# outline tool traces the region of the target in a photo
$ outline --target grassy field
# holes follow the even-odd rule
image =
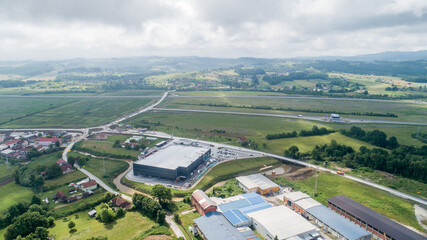
[[[0,124],[11,120],[12,119],[23,117],[30,115],[50,109],[55,109],[56,107],[75,101],[72,99],[50,99],[28,98],[0,98],[0,105],[2,106],[0,109]]]
[[[55,221],[55,227],[49,230],[50,234],[56,235],[56,239],[87,239],[91,237],[101,236],[108,237],[108,239],[131,239],[137,236],[141,233],[155,224],[153,221],[143,216],[137,212],[127,212],[125,217],[118,219],[111,223],[105,224],[88,216],[87,211],[83,211],[76,214],[78,217],[77,219],[74,214],[68,218],[75,223],[77,231],[70,235],[68,225],[69,221],[64,222],[61,218]]]
[[[4,177],[8,175],[13,171],[11,170],[15,167],[14,166],[10,166],[10,169],[7,169],[6,163],[2,161],[0,163],[0,180],[3,176]]]
[[[262,96],[269,95],[284,95],[286,94],[275,92],[268,92],[258,91],[260,92],[254,91],[180,91],[176,92],[177,95],[188,96],[239,96],[259,96],[264,95]]]
[[[32,195],[34,195],[33,191],[29,188],[18,185],[14,182],[10,183],[0,187],[0,212],[4,211],[5,210],[11,206],[19,202],[28,201],[31,199]]]
[[[330,98],[320,99],[300,98],[296,99],[286,98],[274,98],[268,97],[256,98],[246,97],[234,98],[229,98],[225,97],[208,98],[210,97],[182,98],[168,98],[162,105],[162,107],[171,108],[199,109],[208,110],[216,110],[239,111],[250,112],[250,110],[258,112],[272,112],[267,110],[255,110],[244,108],[239,108],[233,109],[221,107],[206,107],[206,104],[226,104],[234,106],[270,106],[274,108],[289,108],[301,110],[321,110],[327,113],[342,112],[358,112],[363,113],[370,112],[386,114],[391,113],[398,115],[398,118],[379,117],[375,117],[352,115],[340,114],[345,117],[354,118],[362,118],[383,119],[399,121],[403,121],[424,122],[424,119],[427,114],[427,104],[422,104],[387,102],[357,101],[357,102]],[[275,111],[295,115],[297,114],[316,115],[324,116],[326,113],[315,113],[300,111]]]
[[[60,177],[53,179],[46,180],[44,186],[47,188],[54,188],[52,187],[67,185],[72,182],[77,182],[82,179],[86,178],[86,175],[85,175],[79,171],[74,171],[74,172],[63,175]]]
[[[237,145],[237,138],[243,136],[257,142],[260,150],[282,155],[284,150],[294,145],[298,146],[301,151],[308,151],[313,149],[315,145],[328,144],[333,138],[339,143],[353,146],[357,151],[362,145],[371,148],[375,146],[336,133],[320,136],[289,138],[273,140],[266,140],[265,136],[270,133],[291,132],[291,131],[310,130],[315,124],[319,127],[335,128],[339,129],[347,125],[335,124],[324,125],[307,121],[295,119],[284,119],[271,117],[227,115],[227,121],[224,121],[223,115],[219,114],[197,113],[180,113],[159,112],[155,113],[150,113],[127,120],[131,124],[136,125],[144,121],[156,124],[161,123],[155,129],[173,134],[178,136],[196,138],[217,142],[224,142]],[[225,133],[210,132],[213,130],[225,130]]]
[[[87,163],[83,168],[84,168],[96,176],[101,179],[112,188],[117,189],[113,183],[114,178],[119,174],[126,170],[130,166],[126,162],[118,160],[110,160],[107,158],[104,160],[100,158],[96,158],[85,156],[74,152],[70,152],[69,156],[78,157],[78,156],[83,157],[88,157],[89,161]],[[104,164],[105,162],[105,173],[104,170]]]
[[[97,152],[102,154],[98,154],[100,155],[111,154],[124,156],[123,158],[127,158],[125,156],[130,156],[136,159],[141,152],[142,151],[133,150],[129,150],[125,148],[115,148],[113,147],[113,143],[109,141],[105,141],[87,140],[88,141],[83,141],[77,145],[79,146],[77,147],[84,149],[88,149],[92,152]]]
[[[99,95],[112,96],[160,96],[166,91],[160,90],[121,90],[119,91],[115,91],[102,94]]]
[[[276,178],[275,181],[279,184],[284,185],[293,186],[295,190],[299,190],[305,192],[313,197],[318,201],[325,205],[327,204],[327,199],[337,195],[345,195],[350,198],[390,218],[407,225],[411,226],[427,233],[419,224],[416,219],[413,205],[407,201],[372,187],[332,174],[321,172],[318,178],[317,194],[313,195],[315,183],[315,178],[313,177],[300,181],[290,181],[284,178]]]
[[[119,117],[148,105],[153,99],[149,98],[147,99],[117,99],[113,100],[105,99],[90,99],[80,100],[51,110],[47,110],[24,118],[9,122],[0,126],[2,128],[37,127],[85,127],[94,126],[112,121]]]

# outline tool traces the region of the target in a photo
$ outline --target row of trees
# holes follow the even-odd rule
[[[366,132],[359,127],[354,126],[347,130],[343,129],[339,131],[344,135],[363,141],[370,143],[373,145],[385,148],[392,149],[399,147],[399,143],[397,142],[397,138],[393,136],[391,137],[387,140],[387,134],[384,132],[376,129],[376,130]]]
[[[275,134],[268,134],[266,137],[267,140],[278,139],[286,138],[290,138],[300,136],[300,137],[309,136],[316,136],[329,134],[335,132],[334,130],[330,130],[325,128],[326,127],[318,128],[315,124],[312,128],[312,130],[301,130],[299,134],[298,135],[296,131],[285,133],[286,132]]]
[[[151,198],[147,196],[141,194],[135,193],[132,198],[132,202],[136,209],[140,211],[144,214],[148,216],[149,218],[153,219],[160,224],[164,224],[165,223],[165,219],[166,213],[158,202]]]
[[[390,153],[384,149],[378,148],[369,149],[363,146],[356,152],[352,147],[335,143],[333,139],[329,145],[317,146],[311,151],[311,156],[314,160],[321,161],[327,160],[334,161],[339,161],[344,163],[346,167],[352,168],[367,167],[374,169],[409,178],[426,183],[427,183],[427,146],[416,148],[412,146],[400,146],[396,148]]]
[[[302,80],[313,79],[321,79],[326,80],[328,79],[328,75],[324,73],[319,72],[305,71],[298,71],[296,72],[291,72],[287,75],[277,75],[279,74],[265,75],[262,79],[262,80],[267,82],[272,85],[276,85],[284,81]]]

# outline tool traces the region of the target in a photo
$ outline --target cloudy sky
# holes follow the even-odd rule
[[[83,57],[88,58],[139,56],[190,56],[235,57],[249,56],[256,57],[282,57],[336,55],[353,55],[385,51],[410,51],[427,49],[427,0],[284,0],[280,1],[272,0],[149,0],[145,1],[123,0],[0,0],[0,60],[41,59],[57,59]]]

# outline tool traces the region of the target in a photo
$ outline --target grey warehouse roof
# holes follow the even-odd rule
[[[278,185],[266,177],[261,174],[257,173],[259,174],[253,174],[251,175],[238,177],[236,178],[238,181],[249,189],[256,187],[258,187],[262,190],[263,190],[280,186]]]
[[[425,240],[425,237],[422,236],[394,221],[361,204],[343,195],[339,195],[328,199],[328,202],[333,204],[360,219],[390,236],[394,239],[399,240],[405,240],[409,239],[418,240]]]
[[[156,167],[167,169],[171,169],[173,170],[179,167],[186,167],[195,161],[209,150],[208,148],[189,146],[177,145],[173,145],[160,150],[145,158],[137,161],[136,164],[146,165]]]
[[[370,236],[371,234],[354,223],[353,223],[346,219],[342,216],[336,213],[332,210],[322,205],[318,205],[307,209],[307,212],[319,220],[323,223],[341,234],[341,235],[350,240],[356,240],[366,236]]]
[[[205,236],[207,240],[224,240],[228,239],[233,240],[247,240],[236,228],[234,228],[231,224],[221,213],[215,212],[208,212],[208,213],[194,220],[197,225]]]

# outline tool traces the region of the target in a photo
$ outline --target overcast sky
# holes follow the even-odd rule
[[[410,51],[427,49],[427,0],[279,0],[190,0],[186,1],[174,0],[160,0],[146,1],[118,0],[0,0],[0,60],[43,59],[125,57],[130,56],[198,56],[221,57],[282,57],[336,55],[353,55],[385,51]]]

